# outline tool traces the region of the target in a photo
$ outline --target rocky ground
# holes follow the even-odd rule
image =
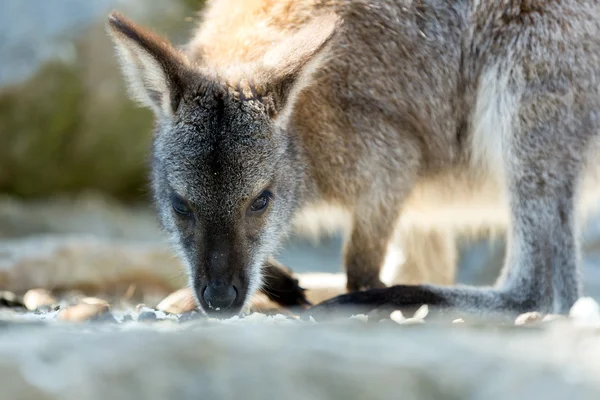
[[[360,315],[334,322],[317,321],[280,308],[258,295],[248,317],[225,320],[208,319],[194,312],[189,290],[184,290],[185,277],[157,228],[151,211],[144,207],[124,207],[96,196],[84,196],[75,201],[63,199],[28,202],[0,198],[0,399],[139,399],[266,399],[270,398],[497,399],[506,398],[597,399],[600,395],[600,312],[597,302],[586,297],[573,309],[569,318],[528,314],[508,323],[467,319],[441,324],[423,307],[414,315]],[[312,302],[342,292],[344,283],[339,271],[339,243],[335,241],[316,247],[297,239],[289,244],[283,257],[296,271]],[[492,265],[496,269],[500,252],[472,248],[461,254],[461,281],[475,283],[486,274],[473,266]],[[585,277],[592,288],[598,287],[594,227],[587,232]]]
[[[93,321],[66,321],[65,314],[74,308],[51,308],[29,314],[20,309],[4,307],[0,313],[0,379],[3,399],[165,399],[272,399],[378,398],[387,399],[566,399],[597,399],[600,394],[600,314],[597,302],[585,297],[574,307],[569,318],[542,318],[537,315],[522,316],[514,324],[476,323],[460,320],[444,325],[428,322],[427,308],[422,308],[410,319],[394,314],[391,319],[372,321],[366,315],[332,323],[321,323],[278,314],[271,316],[254,312],[244,319],[214,320],[186,314],[180,315],[159,312],[142,307],[127,313],[112,312],[103,305],[98,306],[104,316]],[[98,305],[96,301],[84,300],[80,304]]]

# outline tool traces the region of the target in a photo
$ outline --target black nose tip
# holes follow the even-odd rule
[[[237,296],[237,289],[232,285],[208,285],[204,291],[203,297],[210,309],[217,311],[223,311],[231,306],[235,300]]]

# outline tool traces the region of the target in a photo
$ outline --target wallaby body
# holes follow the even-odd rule
[[[116,16],[111,26],[135,95],[156,111],[158,119],[153,171],[154,187],[163,223],[190,266],[191,280],[203,308],[211,309],[205,290],[216,281],[222,295],[235,286],[233,309],[243,304],[260,283],[260,269],[293,225],[311,225],[317,215],[339,216],[348,232],[344,255],[350,293],[320,305],[323,310],[348,305],[408,307],[424,303],[467,310],[517,313],[525,311],[566,312],[580,295],[578,234],[583,220],[599,199],[600,165],[595,158],[600,148],[600,6],[595,1],[491,1],[400,1],[224,0],[211,3],[196,35],[183,54]],[[447,282],[452,280],[455,254],[450,239],[459,230],[477,230],[492,227],[506,230],[508,247],[504,272],[495,288],[483,288],[399,285],[384,289],[379,277],[389,244],[397,234],[409,258],[418,263],[427,256],[418,254],[429,246],[438,247]],[[179,203],[192,222],[179,222],[171,210],[172,202]],[[244,200],[251,211],[238,212]]]

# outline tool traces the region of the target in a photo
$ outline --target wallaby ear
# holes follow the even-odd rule
[[[146,29],[138,26],[130,20],[114,11],[109,17],[107,30],[115,45],[120,61],[121,68],[127,82],[130,96],[145,106],[151,108],[159,118],[167,118],[173,115],[183,94],[185,78],[188,68],[187,58],[167,41]]]
[[[309,85],[313,74],[322,65],[324,49],[333,36],[340,21],[339,17],[332,13],[315,18],[295,33],[278,43],[266,53],[262,61],[261,68],[264,72],[262,78],[266,87],[266,94],[272,98],[275,108],[275,115],[281,114],[288,105],[292,104],[296,95],[304,88]]]

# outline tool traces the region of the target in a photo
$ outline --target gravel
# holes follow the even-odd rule
[[[59,319],[60,311],[36,313],[20,308],[0,310],[0,383],[3,399],[178,399],[327,399],[331,398],[404,399],[590,399],[600,398],[600,314],[598,304],[590,298],[583,298],[575,305],[569,318],[522,317],[519,325],[463,321],[442,325],[428,322],[427,308],[423,307],[410,317],[396,313],[384,323],[359,315],[343,321],[323,323],[286,316],[254,313],[244,318],[235,317],[223,320],[202,317],[197,313],[171,314],[141,306],[127,312],[110,311],[102,315],[112,315],[114,321],[66,322]]]

